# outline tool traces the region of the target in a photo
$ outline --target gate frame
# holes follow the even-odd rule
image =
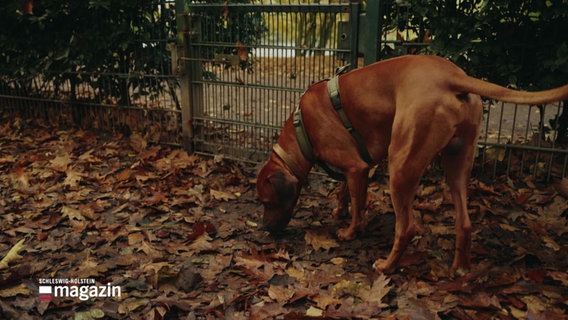
[[[353,67],[357,67],[359,54],[363,51],[371,52],[365,55],[366,63],[375,62],[378,55],[380,37],[378,19],[380,15],[378,11],[369,17],[362,13],[360,1],[354,1],[324,4],[269,4],[215,3],[211,4],[201,3],[188,3],[184,0],[175,0],[177,21],[178,37],[176,48],[173,52],[172,62],[175,73],[179,76],[181,92],[182,140],[183,147],[191,153],[199,151],[195,140],[199,129],[195,125],[195,120],[201,116],[200,112],[204,89],[201,80],[202,63],[198,61],[195,49],[192,49],[191,41],[199,42],[201,31],[197,13],[209,11],[215,11],[219,12],[224,9],[243,10],[250,12],[284,13],[305,12],[330,13],[349,13],[349,34],[342,34],[343,43],[348,45],[348,63]],[[368,4],[369,8],[378,10],[380,1],[372,1]],[[360,31],[362,25],[370,26],[369,32],[365,32],[362,39]],[[365,43],[376,43],[376,46],[370,45],[360,46]]]

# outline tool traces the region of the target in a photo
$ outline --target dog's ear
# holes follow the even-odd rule
[[[278,196],[283,199],[292,200],[295,198],[296,194],[297,184],[294,178],[288,175],[281,171],[275,173],[268,178],[268,181],[271,185]]]

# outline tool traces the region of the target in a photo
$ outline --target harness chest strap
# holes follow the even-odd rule
[[[344,126],[351,134],[355,140],[360,154],[363,159],[368,165],[373,167],[374,163],[371,157],[359,132],[354,129],[352,124],[345,113],[341,105],[339,87],[338,76],[335,76],[328,81],[327,86],[328,92],[333,106]]]
[[[301,108],[299,106],[293,114],[293,125],[297,141],[301,152],[306,159],[313,163],[317,163],[331,178],[338,180],[345,180],[343,173],[331,167],[324,162],[316,158],[313,152],[313,147],[303,124]],[[366,147],[360,134],[353,128],[352,124],[347,117],[341,105],[338,81],[338,75],[328,80],[327,87],[328,93],[334,109],[337,113],[346,129],[354,138],[356,142],[358,150],[364,161],[373,167],[374,163]],[[272,150],[284,161],[297,176],[299,171],[294,162],[277,143]]]
[[[294,113],[293,118],[293,124],[296,138],[301,152],[306,159],[312,163],[316,163],[331,177],[336,180],[340,181],[345,179],[344,175],[339,171],[332,168],[324,162],[316,158],[313,152],[313,147],[303,124],[301,108],[298,107]]]

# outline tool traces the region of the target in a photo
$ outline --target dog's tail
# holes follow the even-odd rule
[[[522,104],[535,105],[548,103],[565,100],[568,100],[568,85],[548,90],[531,92],[527,91],[522,91],[510,89],[485,81],[465,75],[452,77],[452,86],[455,91],[463,93],[473,93],[478,95],[505,102]]]

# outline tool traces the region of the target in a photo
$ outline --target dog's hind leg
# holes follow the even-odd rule
[[[374,265],[377,272],[391,273],[398,265],[403,253],[415,234],[415,228],[412,206],[415,194],[421,177],[433,158],[453,136],[453,124],[445,117],[421,116],[414,114],[402,114],[393,124],[391,144],[389,148],[389,166],[391,198],[396,218],[394,242],[388,258],[384,260],[378,260]],[[421,110],[427,111],[427,107]]]
[[[452,266],[450,271],[451,275],[462,274],[470,270],[470,253],[472,240],[471,235],[471,223],[467,209],[467,185],[472,166],[473,158],[473,147],[468,145],[460,153],[456,154],[442,153],[442,165],[446,173],[446,179],[449,185],[456,213],[455,228],[456,236],[455,247],[455,254]]]
[[[450,272],[451,275],[460,275],[470,270],[470,254],[472,242],[471,229],[471,223],[467,209],[467,188],[468,182],[473,165],[476,143],[477,127],[471,126],[468,135],[464,129],[464,135],[458,138],[464,140],[463,146],[458,152],[445,150],[442,151],[442,166],[446,173],[446,179],[450,189],[456,213],[455,229],[456,235],[454,260]]]

